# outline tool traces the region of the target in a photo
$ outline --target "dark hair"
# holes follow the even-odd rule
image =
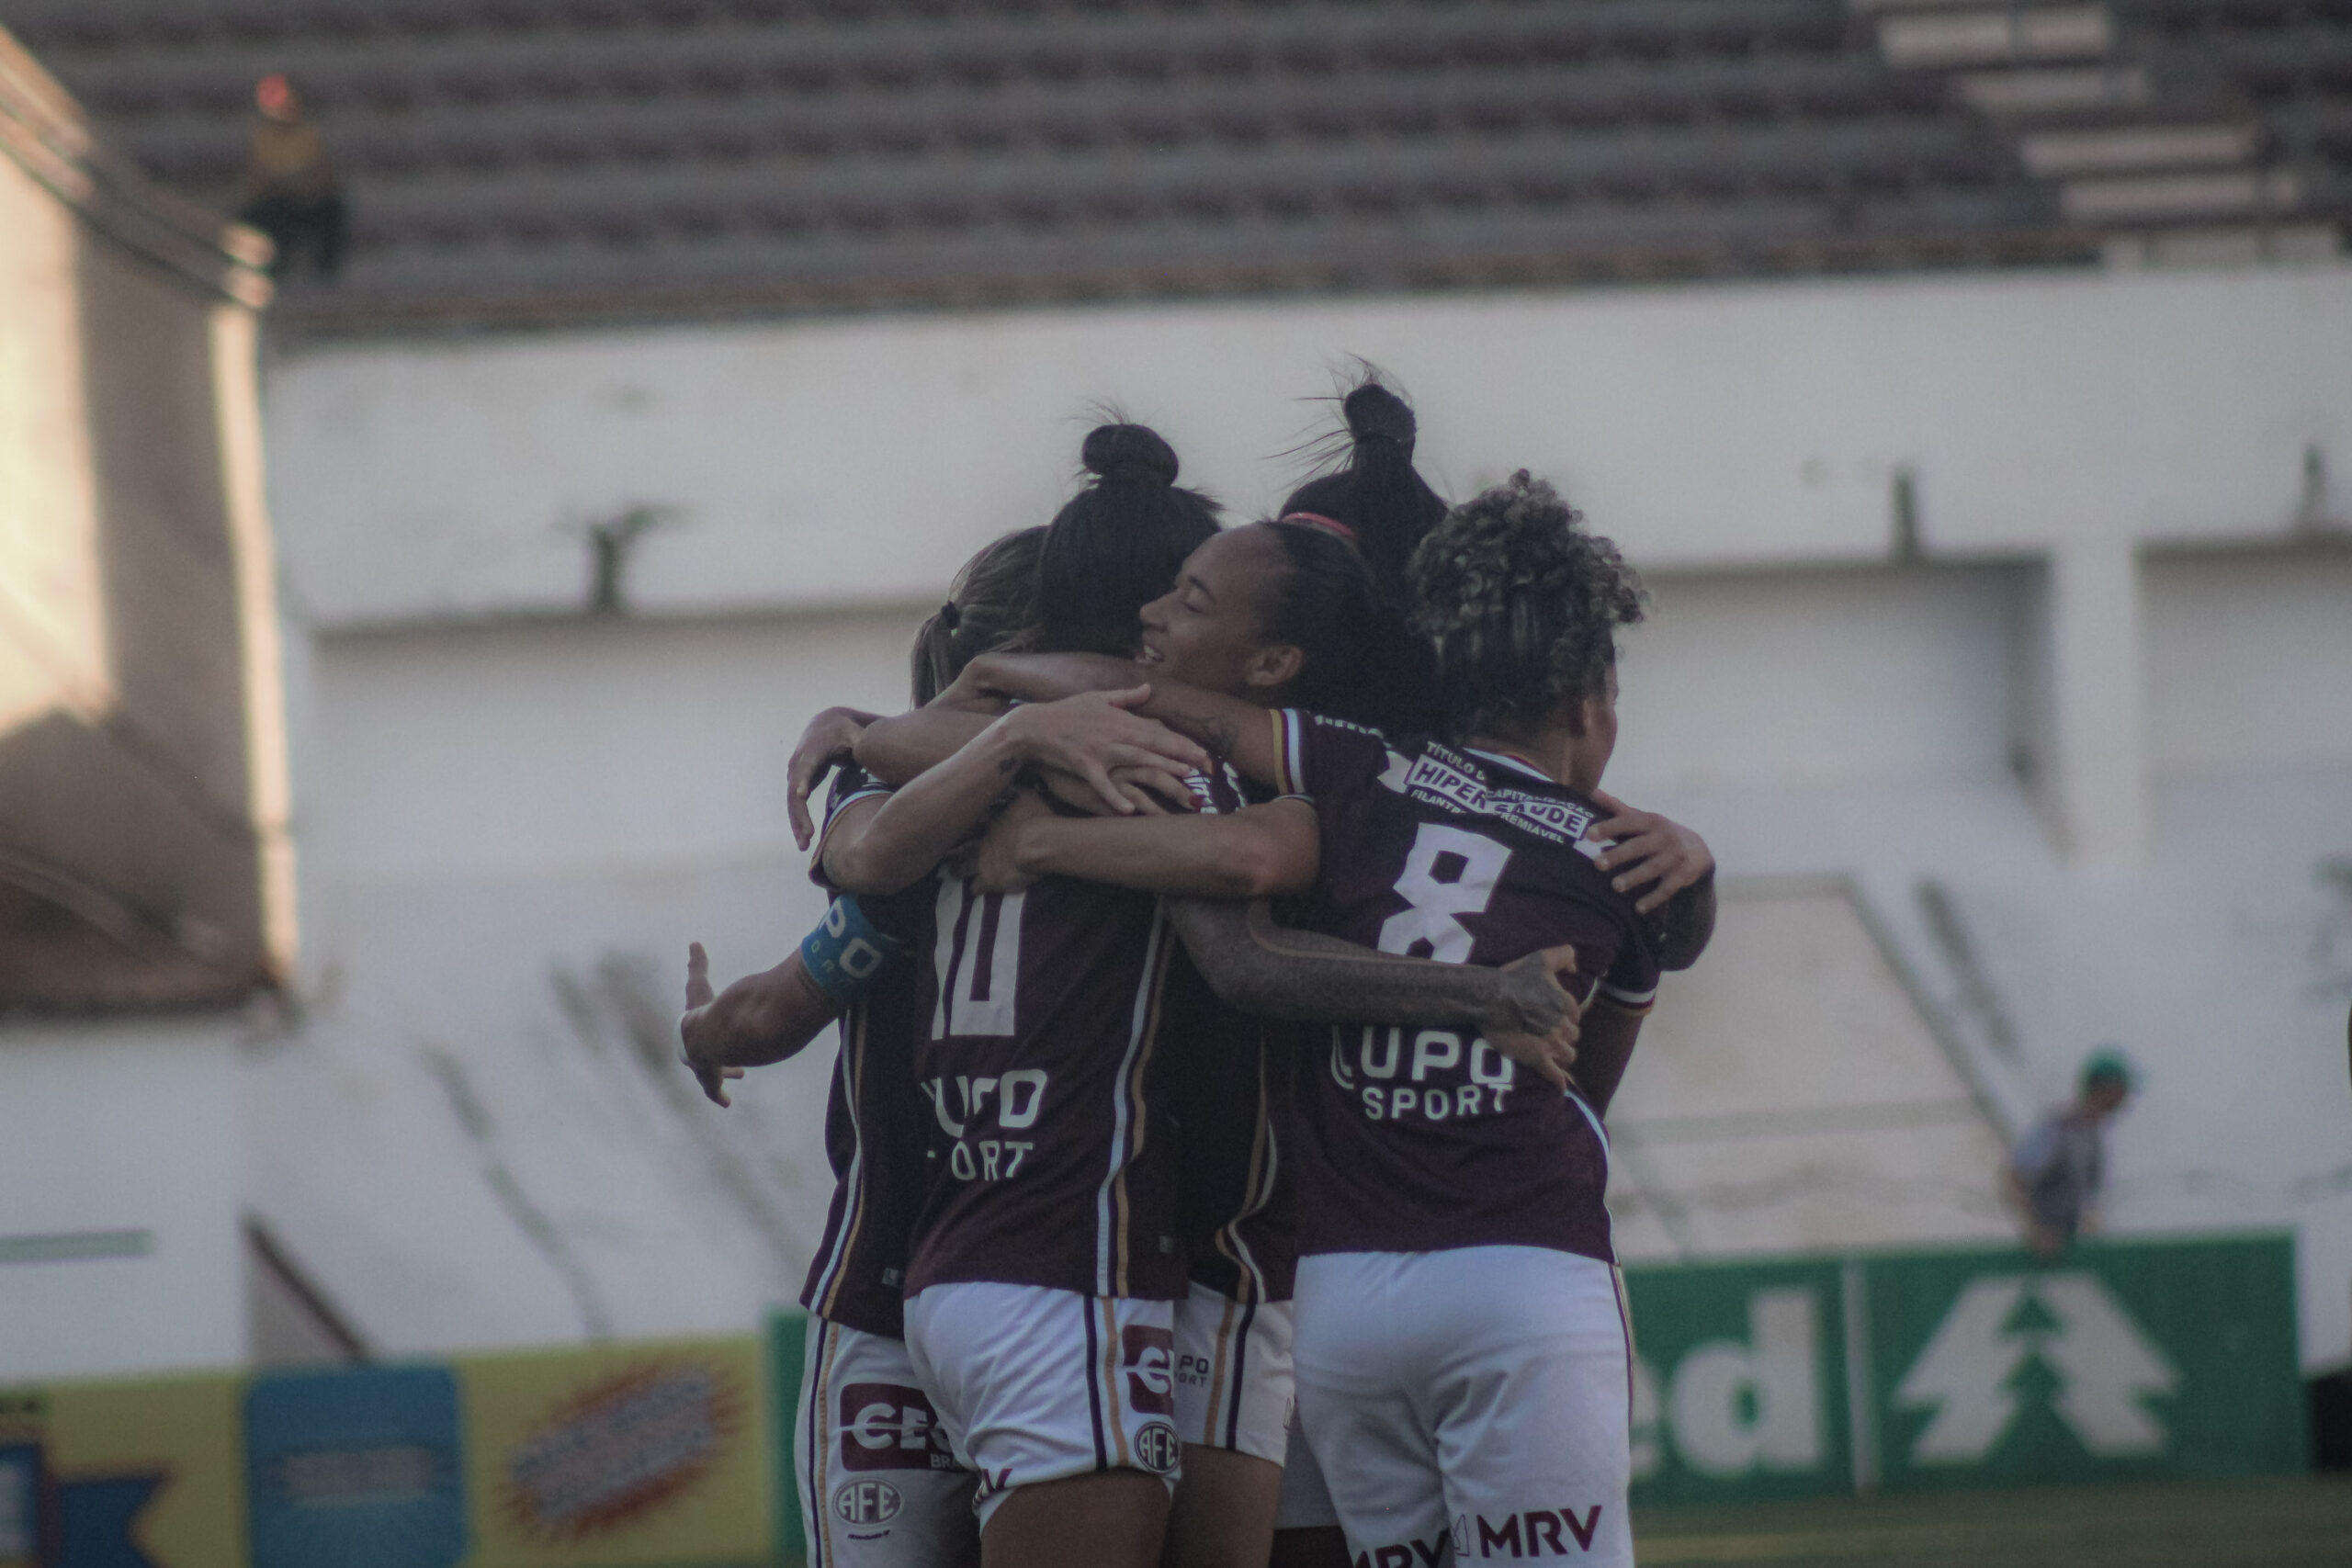
[[[1418,623],[1436,646],[1442,733],[1456,740],[1478,732],[1529,734],[1557,705],[1577,703],[1605,692],[1608,669],[1615,662],[1615,628],[1640,621],[1645,599],[1638,578],[1611,540],[1580,529],[1581,514],[1567,506],[1549,485],[1522,471],[1453,509],[1419,547],[1410,564]]]
[[[1403,732],[1427,729],[1433,714],[1433,663],[1425,642],[1407,623],[1403,614],[1383,597],[1364,558],[1351,543],[1317,525],[1280,521],[1263,525],[1283,552],[1290,570],[1262,587],[1258,598],[1259,633],[1266,643],[1297,645],[1305,657],[1301,672],[1284,694],[1284,703],[1383,729]]]
[[[1089,433],[1080,457],[1092,479],[1055,516],[1044,540],[1038,573],[1039,649],[1046,651],[1089,651],[1126,656],[1136,649],[1140,607],[1167,592],[1187,555],[1217,531],[1217,505],[1204,495],[1174,486],[1180,464],[1170,444],[1146,426],[1112,423]]]
[[[1283,514],[1306,513],[1335,520],[1351,530],[1385,599],[1401,608],[1410,601],[1406,569],[1415,547],[1446,513],[1447,504],[1422,479],[1412,463],[1418,420],[1402,397],[1369,374],[1340,400],[1348,438],[1345,459],[1337,470],[1299,486],[1283,504]]]
[[[957,571],[945,604],[918,629],[910,658],[913,704],[919,707],[930,703],[977,655],[1023,644],[1035,635],[1038,565],[1046,530],[1042,525],[1005,534],[978,551]]]

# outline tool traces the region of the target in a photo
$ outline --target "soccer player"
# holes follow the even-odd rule
[[[959,1457],[975,1470],[984,1560],[991,1564],[1070,1562],[1148,1564],[1156,1560],[1179,1445],[1172,1423],[1172,1302],[1182,1287],[1174,1214],[1175,1151],[1161,1012],[1171,945],[1154,899],[1077,882],[1015,896],[985,895],[951,876],[938,879],[931,951],[919,965],[914,1072],[933,1125],[933,1175],[904,1282],[908,1351]],[[1039,644],[1049,649],[1124,652],[1137,608],[1216,527],[1212,502],[1176,485],[1176,455],[1147,428],[1112,424],[1089,434],[1082,457],[1093,479],[1048,528],[1039,564]],[[1009,713],[974,743],[880,803],[854,839],[828,836],[823,863],[837,885],[863,895],[888,895],[928,881],[940,857],[978,823],[1017,773],[1043,757],[1039,738],[1068,716],[1117,713],[1116,703],[1093,694]]]
[[[810,1313],[797,1432],[798,1483],[812,1568],[902,1568],[977,1561],[972,1473],[957,1464],[904,1349],[901,1299],[910,1235],[930,1179],[926,1107],[916,1089],[911,1060],[921,1021],[903,954],[928,941],[934,892],[928,879],[888,898],[837,897],[821,923],[784,963],[712,995],[701,944],[690,947],[687,1012],[680,1023],[686,1062],[717,1104],[729,1104],[724,1084],[748,1067],[789,1058],[838,1016],[843,1022],[827,1114],[825,1145],[837,1181],[824,1233],[800,1298]],[[927,703],[975,652],[1020,637],[1035,621],[1037,569],[1046,530],[1033,527],[993,541],[959,572],[947,602],[918,632],[911,660],[915,701]],[[888,793],[850,769],[835,783],[825,834],[853,838]],[[1130,739],[1154,728],[1112,712],[1104,758],[1127,755]],[[1040,746],[1040,761],[1071,761],[1085,738],[1062,734],[1063,753]]]
[[[1241,834],[1241,818],[1071,822],[1028,813],[1000,825],[983,853],[983,875],[1010,886],[1044,872],[1172,886],[1243,852],[1266,871],[1260,890],[1283,891],[1312,871],[1303,924],[1391,951],[1488,965],[1566,941],[1592,987],[1572,1093],[1534,1083],[1472,1031],[1332,1028],[1317,1054],[1305,1106],[1295,1358],[1302,1418],[1353,1553],[1376,1563],[1512,1553],[1628,1562],[1627,1343],[1609,1240],[1601,1116],[1625,1066],[1660,967],[1692,961],[1711,922],[1712,857],[1686,829],[1617,807],[1597,787],[1614,741],[1614,628],[1640,616],[1639,585],[1610,543],[1585,533],[1550,489],[1521,476],[1453,512],[1417,552],[1412,570],[1421,626],[1436,642],[1446,740],[1383,735],[1292,710],[1271,731],[1211,713],[1220,748],[1246,771],[1271,766],[1285,790],[1313,804]],[[1664,927],[1656,918],[1678,904],[1702,911]],[[1614,850],[1589,835],[1599,827],[1621,835]]]

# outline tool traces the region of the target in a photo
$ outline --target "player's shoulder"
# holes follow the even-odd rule
[[[827,794],[825,818],[828,823],[849,805],[857,800],[889,794],[890,788],[875,778],[854,761],[844,761],[837,766]]]

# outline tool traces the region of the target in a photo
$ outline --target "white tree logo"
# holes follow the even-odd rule
[[[1920,1465],[1961,1465],[1981,1461],[2009,1429],[2020,1404],[2009,1382],[2030,1357],[2039,1357],[2057,1380],[2052,1407],[2094,1458],[2129,1458],[2160,1454],[2168,1446],[2169,1433],[2143,1402],[2177,1391],[2179,1374],[2095,1277],[2084,1272],[1977,1278],[1967,1286],[1894,1393],[1899,1407],[1934,1411],[1911,1448],[1911,1462]],[[2007,1327],[2029,1299],[2048,1315],[2053,1327]]]

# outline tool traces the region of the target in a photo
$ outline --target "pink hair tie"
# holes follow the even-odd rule
[[[1298,524],[1318,528],[1337,536],[1351,545],[1358,543],[1354,528],[1338,520],[1322,514],[1306,512],[1293,512],[1279,517],[1278,522],[1287,524]]]

